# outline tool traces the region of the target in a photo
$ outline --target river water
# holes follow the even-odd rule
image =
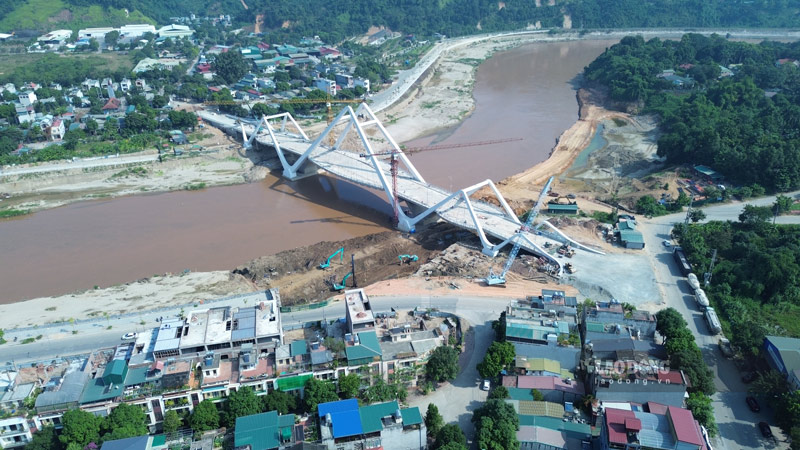
[[[227,270],[256,257],[325,240],[340,240],[386,230],[391,209],[382,194],[322,175],[290,183],[271,176],[263,181],[245,185],[82,202],[18,218],[0,221],[0,302],[5,303],[121,283],[165,272]],[[459,126],[430,137],[416,140],[408,145],[450,144],[521,136],[523,141],[477,147],[434,151],[411,156],[415,165],[428,181],[446,188],[459,188],[489,178],[496,180],[515,174],[547,158],[558,136],[578,118],[573,79],[613,41],[578,41],[530,45],[495,55],[479,67],[475,89],[476,111]]]

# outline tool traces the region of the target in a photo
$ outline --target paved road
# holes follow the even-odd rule
[[[640,221],[646,245],[645,249],[653,267],[657,285],[667,305],[673,307],[683,315],[692,331],[708,365],[714,374],[717,393],[712,397],[716,420],[721,434],[713,441],[714,448],[718,450],[783,448],[787,445],[783,442],[776,443],[763,439],[756,425],[761,420],[770,421],[772,413],[766,406],[765,401],[760,402],[763,408],[760,413],[754,413],[746,406],[747,386],[740,381],[741,374],[733,361],[723,357],[718,348],[718,337],[711,334],[694,300],[693,293],[674,260],[670,250],[662,246],[662,241],[670,238],[670,232],[674,223],[683,221],[685,214],[681,213]],[[708,220],[731,220],[736,221],[745,204],[761,206],[772,205],[775,197],[765,197],[750,201],[724,204],[703,208]],[[797,216],[781,216],[776,220],[780,223],[800,223]],[[773,432],[779,437],[779,429],[773,426]],[[794,198],[798,192],[786,194]]]
[[[70,162],[62,162],[55,164],[42,165],[26,167],[0,169],[0,177],[7,176],[50,172],[74,169],[80,169],[128,164],[135,163],[150,162],[157,160],[158,154],[151,154],[149,155],[125,156],[112,156],[105,158],[86,160],[78,160]]]

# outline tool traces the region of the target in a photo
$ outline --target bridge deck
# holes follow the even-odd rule
[[[346,180],[365,186],[383,190],[380,180],[368,159],[358,156],[362,151],[332,150],[322,144],[310,155],[309,160],[321,169]],[[520,225],[505,215],[501,208],[485,202],[469,199],[485,233],[499,240],[498,244],[519,231]],[[400,170],[398,176],[398,197],[426,208],[433,206],[453,194],[443,188],[415,180],[407,172]],[[472,220],[465,202],[453,198],[435,211],[440,218],[454,225],[476,232],[476,227]],[[283,150],[299,156],[307,150],[310,144],[299,136],[286,133],[278,133],[279,144]],[[540,248],[536,248],[522,240],[521,247],[532,253],[547,257],[551,261],[561,266],[558,260],[547,254],[542,247],[549,239],[536,233],[524,232],[525,236]],[[234,133],[240,132],[234,120],[226,116],[205,112],[200,114],[204,119],[222,128],[232,129]],[[271,138],[265,131],[255,138],[263,145],[272,146]],[[387,179],[391,183],[390,167],[388,163],[380,161],[381,168]],[[255,127],[245,125],[248,135]]]

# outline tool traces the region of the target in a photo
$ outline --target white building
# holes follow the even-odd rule
[[[151,33],[156,34],[156,30],[154,26],[149,24],[131,24],[122,26],[119,30],[121,39],[127,39],[132,40],[140,38],[146,33]]]
[[[68,39],[72,36],[72,30],[55,30],[37,38],[37,42],[41,45],[46,45],[54,47],[59,47],[65,44]]]
[[[194,31],[187,26],[181,25],[171,24],[163,27],[158,30],[158,34],[160,38],[188,37],[193,35]]]
[[[24,106],[30,106],[34,104],[37,100],[36,94],[32,91],[26,91],[18,95],[19,102]]]
[[[118,29],[109,27],[105,27],[101,28],[91,28],[83,29],[79,30],[78,35],[78,39],[94,39],[101,43],[104,42],[105,35],[113,31],[119,31]]]
[[[0,420],[0,446],[4,449],[20,447],[25,445],[32,440],[32,434],[27,420],[23,417],[11,417],[6,419]]]
[[[130,90],[131,86],[131,82],[128,78],[123,78],[119,84],[119,87],[121,91],[126,92]]]
[[[363,289],[354,289],[345,292],[346,310],[346,317],[347,329],[349,333],[355,333],[365,331],[374,330],[376,325],[374,316],[369,299]]]
[[[354,86],[358,87],[358,86],[362,87],[368,92],[370,92],[370,81],[367,79],[356,78],[354,81]]]
[[[65,133],[65,126],[62,120],[58,119],[55,119],[49,129],[50,139],[54,141],[58,141],[63,140]]]
[[[21,124],[28,122],[33,122],[35,119],[35,112],[33,106],[25,106],[17,103],[15,105],[15,109],[17,116],[18,122]]]
[[[325,92],[331,96],[336,96],[337,94],[336,81],[332,80],[321,78],[314,80],[314,87],[321,90]]]
[[[99,80],[93,79],[85,79],[81,84],[82,88],[88,91],[89,90],[94,87],[98,89],[100,89],[100,84]]]

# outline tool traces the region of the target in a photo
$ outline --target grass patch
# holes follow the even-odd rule
[[[123,178],[134,177],[146,177],[148,173],[147,169],[143,167],[139,166],[139,167],[128,168],[114,174],[109,178],[110,180]]]
[[[424,109],[430,109],[434,108],[440,104],[442,102],[440,101],[433,101],[429,102],[424,102],[420,105]]]
[[[109,26],[117,26],[127,23],[154,23],[154,21],[135,10],[131,10],[127,18],[124,10],[113,8],[104,8],[100,6],[81,6],[67,5],[63,0],[21,0],[13,10],[0,21],[0,29],[8,30],[19,29],[32,29],[44,31],[60,28],[76,29],[86,27]],[[69,14],[61,14],[68,10]]]
[[[26,215],[30,213],[30,210],[25,210],[15,209],[11,208],[13,209],[0,210],[0,218],[7,218],[19,216]]]
[[[627,125],[627,122],[624,120],[616,117],[612,119],[612,120],[615,125],[615,126],[620,127]]]
[[[56,309],[56,308],[54,305],[53,307],[49,307],[44,310],[48,311],[55,311]]]
[[[790,210],[795,211],[800,210],[800,203],[793,203],[790,209]]]
[[[205,189],[203,188],[207,187],[205,182],[199,182],[201,183],[196,183],[188,184],[184,186],[184,190],[192,191]]]
[[[600,222],[611,224],[615,224],[618,219],[618,214],[614,212],[609,213],[600,211],[594,211],[591,216],[594,219]]]
[[[20,344],[29,344],[35,342],[36,339],[29,337],[30,338],[26,338],[20,342],[22,343]]]
[[[35,339],[36,341],[37,339],[37,341],[42,339],[43,337],[43,335],[39,334],[41,335],[37,335]]]

